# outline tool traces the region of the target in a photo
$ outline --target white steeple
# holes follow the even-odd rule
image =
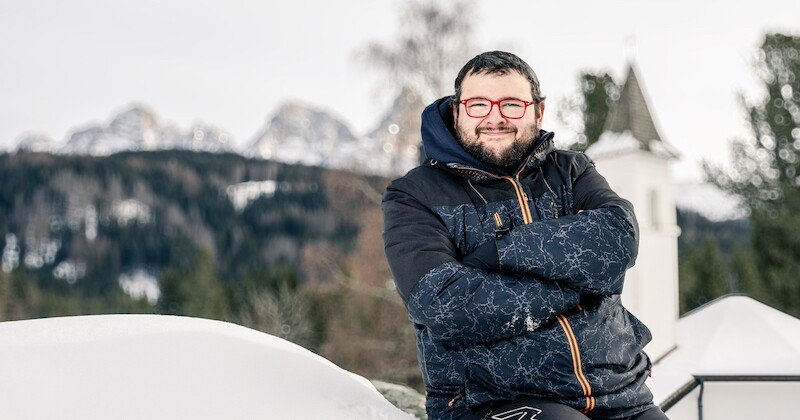
[[[664,142],[655,125],[633,65],[630,63],[626,80],[619,99],[611,109],[603,132],[598,141],[587,149],[586,153],[593,159],[599,172],[605,176],[610,185],[619,195],[633,203],[640,229],[640,245],[636,265],[627,272],[622,300],[625,307],[648,326],[653,334],[653,340],[645,349],[653,361],[660,359],[676,346],[676,328],[679,311],[677,241],[680,231],[676,223],[676,212],[672,178],[669,165],[670,161],[678,158],[678,154],[673,147]]]

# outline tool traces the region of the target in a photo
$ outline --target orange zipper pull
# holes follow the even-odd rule
[[[501,217],[498,212],[495,212],[493,216],[496,224],[497,228],[502,228],[503,226],[503,221]]]
[[[455,406],[456,402],[460,397],[460,394],[452,398],[448,403],[448,407],[451,408]]]

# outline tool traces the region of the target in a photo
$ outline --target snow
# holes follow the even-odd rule
[[[142,104],[131,104],[123,111],[113,116],[108,124],[89,124],[72,132],[61,145],[39,141],[22,139],[19,147],[23,148],[23,140],[29,144],[41,145],[40,150],[68,154],[85,154],[104,156],[123,151],[178,149],[213,152],[215,153],[231,151],[231,136],[225,131],[202,122],[196,122],[187,131],[182,131],[174,124],[168,121],[162,123],[152,110]]]
[[[632,151],[641,150],[640,142],[634,137],[630,131],[627,130],[621,133],[604,132],[597,141],[586,150],[586,154],[593,159],[597,159],[603,157],[623,154]]]
[[[135,199],[128,199],[126,200],[113,202],[111,212],[114,217],[120,225],[125,226],[132,222],[136,222],[142,224],[149,224],[152,220],[152,213],[150,207],[146,204]]]
[[[151,305],[155,305],[159,299],[161,291],[159,285],[158,280],[155,275],[143,269],[135,269],[120,275],[118,281],[120,288],[128,295],[136,299],[146,298]]]
[[[648,144],[649,150],[653,153],[659,156],[667,158],[679,158],[680,154],[677,149],[673,146],[669,144],[664,141],[656,140],[650,140]]]
[[[274,195],[277,189],[277,182],[273,180],[268,180],[264,181],[250,181],[228,186],[226,189],[226,193],[237,211],[241,211],[251,202],[262,196],[270,197]]]
[[[45,237],[46,238],[29,239],[24,259],[25,266],[32,269],[36,269],[40,268],[46,264],[53,264],[61,245],[59,240]]]
[[[20,136],[16,141],[17,145],[15,150],[24,150],[34,152],[49,152],[57,147],[56,141],[46,134],[33,132],[28,132]]]
[[[643,142],[635,138],[629,129],[621,133],[616,133],[607,131],[601,134],[600,138],[586,150],[586,154],[593,159],[598,159],[603,157],[616,156],[634,151],[643,150]],[[645,141],[649,147],[649,152],[661,157],[669,159],[676,158],[680,155],[676,148],[661,140],[647,139]]]
[[[716,300],[690,313],[679,320],[677,328],[677,348],[654,366],[652,375],[647,384],[653,393],[655,402],[659,404],[697,376],[800,376],[800,320],[772,308],[746,296],[728,296]]]
[[[7,233],[5,236],[5,243],[2,255],[2,270],[7,273],[9,273],[14,269],[19,266],[20,254],[20,249],[16,235],[12,233]]]
[[[0,371],[4,373],[0,386],[0,405],[4,418],[46,419],[171,418],[214,419],[293,418],[355,419],[414,419],[390,404],[366,379],[344,370],[318,355],[282,339],[230,323],[195,318],[155,315],[94,315],[4,322],[0,324]]]
[[[675,190],[679,192],[676,196],[676,206],[681,209],[693,211],[700,214],[710,220],[716,222],[746,217],[748,213],[740,199],[723,191],[711,184],[705,183],[686,182],[676,184]]]
[[[77,260],[66,260],[59,263],[52,271],[54,277],[65,281],[69,284],[74,284],[86,275],[86,266],[85,262]]]

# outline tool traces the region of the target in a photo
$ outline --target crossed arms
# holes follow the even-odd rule
[[[621,293],[624,273],[635,261],[638,245],[638,228],[630,203],[616,195],[587,159],[586,167],[573,182],[574,210],[577,214],[515,227],[496,241],[489,240],[469,255],[460,258],[447,229],[439,217],[423,204],[426,192],[408,179],[397,180],[388,186],[383,202],[385,248],[389,264],[412,321],[425,327],[433,340],[464,344],[491,342],[530,332],[579,303],[581,294],[611,295]]]

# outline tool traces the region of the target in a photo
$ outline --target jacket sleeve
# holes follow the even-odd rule
[[[423,326],[434,341],[468,345],[494,341],[533,331],[559,314],[579,304],[579,294],[568,287],[529,276],[525,279],[519,276],[483,270],[462,264],[448,232],[441,219],[417,199],[421,191],[409,181],[401,179],[389,184],[383,201],[385,250],[391,270],[412,322]]]
[[[639,231],[631,203],[619,197],[609,186],[606,180],[596,170],[593,163],[584,155],[579,155],[579,161],[584,169],[579,173],[573,183],[574,210],[576,214],[515,227],[508,234],[497,240],[497,250],[499,258],[499,269],[516,273],[523,273],[561,282],[583,293],[609,295],[622,293],[625,271],[634,265],[638,250]]]

